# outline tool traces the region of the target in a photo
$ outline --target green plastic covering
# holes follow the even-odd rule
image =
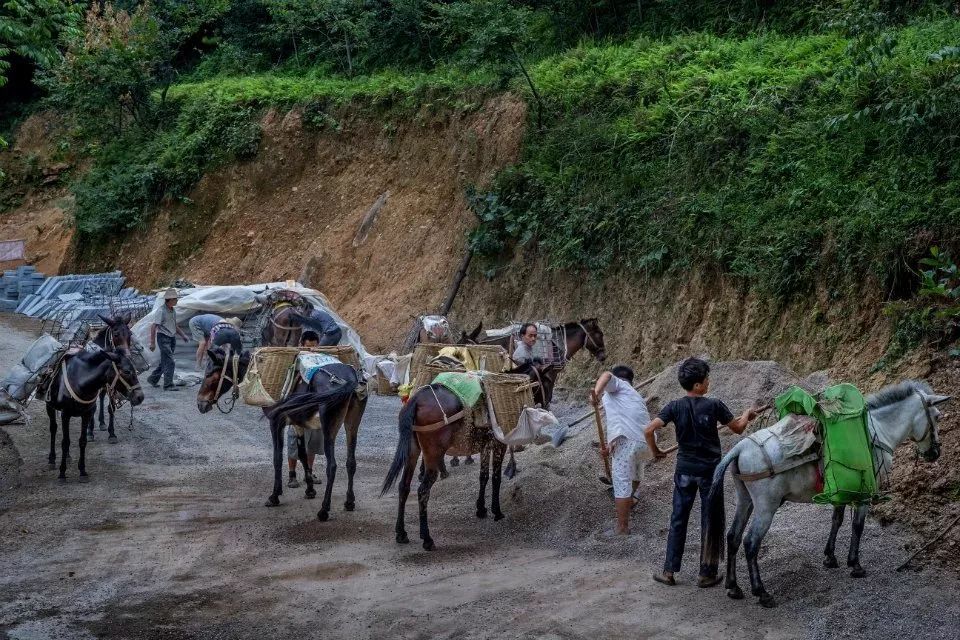
[[[814,502],[835,505],[858,504],[873,501],[878,497],[875,470],[866,419],[866,404],[862,395],[854,385],[840,384],[828,388],[822,393],[819,401],[805,391],[797,387],[792,387],[776,398],[775,405],[781,418],[790,413],[814,416],[822,427],[824,491],[813,498]]]
[[[482,394],[482,388],[479,377],[476,373],[470,372],[444,372],[439,374],[434,378],[433,383],[441,385],[448,389],[455,394],[466,408],[472,408],[477,402]]]

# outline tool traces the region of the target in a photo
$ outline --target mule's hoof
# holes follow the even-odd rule
[[[313,499],[315,498],[317,494],[316,490],[311,487],[306,489],[305,494],[305,498],[308,499]]]
[[[464,464],[467,465],[472,465],[474,464],[474,460],[472,457],[468,457],[464,460]]]
[[[450,462],[450,466],[453,467],[457,467],[460,465],[460,461],[458,457],[453,457]]]
[[[78,482],[82,483],[86,483],[90,482],[90,478],[89,475],[83,474],[85,475],[80,475],[78,478]]]
[[[444,468],[445,469],[441,469],[440,475],[440,479],[443,480],[449,477],[449,472]]]
[[[777,606],[775,599],[768,593],[765,593],[760,596],[758,603],[763,607],[766,608],[773,608]]]
[[[317,512],[317,519],[320,521],[326,521],[329,519],[329,515],[328,511],[322,511],[322,510]]]
[[[501,512],[495,512],[494,515],[494,520],[497,521],[501,520],[505,518],[505,515]]]
[[[57,468],[57,466],[55,462],[49,462],[48,465],[48,470],[56,470]]]
[[[399,544],[408,544],[410,541],[406,533],[407,532],[396,533],[396,542]]]
[[[280,502],[278,496],[272,495],[268,499],[265,504],[266,507],[274,507],[279,506]]]
[[[113,435],[112,435],[108,437],[108,442],[112,444],[114,444],[118,442],[119,441],[117,436]]]
[[[355,510],[355,502],[351,501],[348,501],[344,503],[344,507],[345,511],[351,512]]]
[[[839,564],[835,556],[827,556],[823,562],[823,566],[830,569],[839,567]]]
[[[422,546],[425,551],[433,551],[435,548],[435,542],[429,538],[424,540]]]
[[[102,431],[106,431],[107,429],[107,427],[105,423],[101,422],[100,424],[99,422],[99,430]]]
[[[64,476],[62,475],[58,477],[58,481],[60,484],[64,484],[67,482],[67,478]]]
[[[736,600],[740,600],[744,599],[744,594],[742,590],[738,585],[734,585],[734,586],[727,589],[726,595],[730,598]]]
[[[866,577],[867,573],[862,567],[858,566],[853,568],[850,574],[852,578],[857,578],[857,579]]]
[[[476,511],[476,516],[481,519],[486,518],[488,513],[486,508],[478,508]]]
[[[88,438],[86,439],[91,442],[95,440],[94,432],[92,431],[91,430],[88,434]]]

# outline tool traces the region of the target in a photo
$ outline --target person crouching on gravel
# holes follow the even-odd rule
[[[605,457],[611,457],[611,471],[617,518],[617,533],[623,535],[628,534],[630,512],[638,500],[635,495],[643,472],[642,454],[646,448],[643,428],[650,420],[645,400],[633,386],[634,372],[629,366],[617,365],[599,377],[592,392],[594,403],[598,404],[601,396],[607,424],[607,446],[601,445],[601,454]]]
[[[680,570],[690,513],[698,492],[701,506],[701,538],[706,530],[708,516],[707,499],[715,468],[721,459],[721,447],[717,425],[724,425],[736,434],[742,433],[757,414],[756,410],[748,409],[736,419],[721,400],[704,397],[709,389],[709,363],[697,358],[688,358],[679,365],[678,380],[686,395],[667,404],[643,431],[652,455],[658,459],[667,455],[657,447],[655,436],[657,430],[672,422],[675,427],[678,451],[674,481],[673,506],[667,543],[666,558],[662,573],[652,576],[655,581],[671,586],[676,584],[674,574]],[[699,587],[713,587],[721,581],[716,564],[707,566],[703,561],[703,548],[701,543],[701,562],[698,583]]]
[[[296,469],[298,458],[297,434],[293,426],[288,424],[286,434],[286,440],[289,474],[287,487],[296,488],[300,486],[297,477]],[[307,463],[312,473],[316,456],[321,450],[323,441],[321,431],[309,429],[304,431],[304,441],[307,457]],[[304,330],[301,336],[300,346],[307,348],[312,348],[320,345],[320,337],[317,332],[310,330]],[[313,482],[317,482],[316,475]]]

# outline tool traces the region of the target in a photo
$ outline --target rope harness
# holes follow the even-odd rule
[[[216,402],[215,403],[219,411],[224,414],[229,414],[235,406],[240,393],[239,386],[239,366],[240,354],[231,354],[231,348],[229,344],[226,347],[226,353],[215,393]],[[232,384],[232,392],[226,409],[220,404],[222,386],[225,380],[229,380]],[[228,375],[228,368],[231,368],[232,377]]]
[[[447,415],[432,385],[426,385],[416,390],[414,394],[425,388],[429,388],[431,391],[443,416],[443,420],[425,425],[414,425],[413,431],[422,433],[435,431],[441,428],[463,419],[466,415],[466,409],[462,409],[456,413],[450,416]]]
[[[61,379],[68,394],[73,400],[81,404],[89,405],[95,403],[98,399],[102,388],[98,388],[93,398],[88,400],[81,398],[73,388],[67,374],[67,361],[65,358],[61,363]],[[129,384],[123,377],[115,363],[111,361],[111,365],[114,372],[114,378],[106,387],[108,393],[112,396],[119,382],[127,390],[122,394],[126,396],[129,392],[140,388],[139,382],[133,385]]]

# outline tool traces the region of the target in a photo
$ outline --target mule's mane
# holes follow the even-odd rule
[[[871,394],[866,397],[867,410],[876,410],[905,400],[919,391],[925,394],[931,394],[933,389],[925,382],[913,380],[906,380],[906,381],[886,387],[875,393]]]

